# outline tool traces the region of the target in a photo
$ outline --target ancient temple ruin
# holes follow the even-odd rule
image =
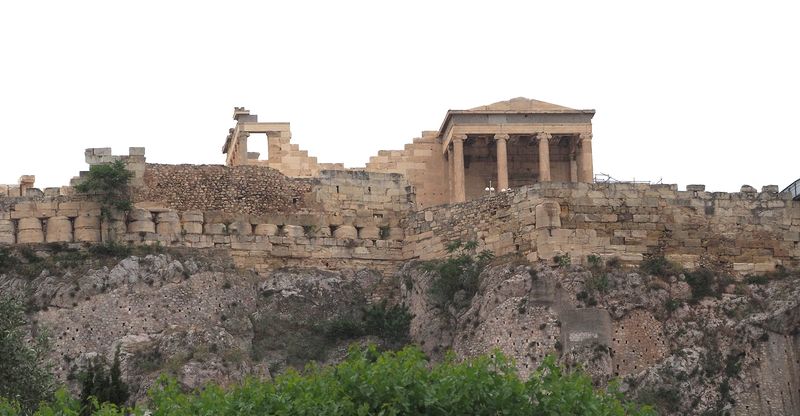
[[[479,198],[494,190],[502,192],[512,188],[543,182],[592,182],[592,119],[595,110],[577,110],[527,98],[516,98],[467,110],[449,110],[438,131],[424,131],[401,151],[381,151],[366,164],[365,172],[402,173],[414,188],[417,202],[421,207],[462,202]],[[234,112],[235,127],[231,129],[223,147],[227,166],[264,165],[278,170],[289,177],[317,177],[322,170],[346,170],[342,164],[322,164],[292,143],[289,123],[258,122],[258,117],[240,106]],[[247,152],[247,139],[252,134],[265,134],[268,142],[268,160],[258,160],[259,154]]]

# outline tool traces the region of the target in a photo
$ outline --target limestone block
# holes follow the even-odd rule
[[[273,224],[258,224],[255,228],[255,234],[261,236],[272,236],[276,235],[278,231],[278,227]]]
[[[9,220],[5,219],[0,219],[0,244],[13,244],[16,242],[13,223]]]
[[[773,193],[777,193],[779,192],[779,188],[778,185],[767,185],[762,187],[762,192]]]
[[[283,228],[283,235],[287,237],[305,237],[305,231],[302,226],[294,225],[285,225]]]
[[[164,236],[173,237],[181,234],[183,229],[180,222],[175,221],[173,222],[158,222],[156,227],[156,231],[159,235]]]
[[[336,228],[333,233],[333,237],[337,239],[356,239],[358,235],[356,228],[352,226],[348,225],[343,225]]]
[[[234,235],[252,235],[252,226],[249,222],[241,221],[235,221],[228,226],[228,230],[229,234]]]
[[[537,205],[535,209],[536,215],[536,229],[545,228],[561,228],[560,211],[560,207],[558,203],[554,201],[546,201],[541,204]]]
[[[138,221],[134,221],[128,224],[128,233],[143,233],[141,232],[150,233],[156,233],[156,227],[154,222],[150,220],[140,220]]]
[[[223,235],[227,234],[227,228],[225,224],[219,223],[205,223],[204,226],[204,234],[219,235]]]
[[[687,185],[686,188],[687,191],[705,191],[705,185],[702,185],[696,184],[694,185]]]
[[[745,193],[755,193],[757,192],[755,188],[749,185],[742,185],[741,189],[740,187],[740,192]]]
[[[17,243],[21,244],[32,243],[40,243],[44,242],[44,235],[42,227],[42,222],[37,218],[21,218],[18,224],[18,228]]]
[[[202,234],[203,232],[203,226],[202,222],[184,222],[182,225],[183,232],[187,234]]]
[[[359,238],[364,239],[376,240],[380,239],[380,229],[375,226],[366,226],[358,230],[358,234]]]
[[[98,216],[86,214],[83,214],[76,217],[74,225],[75,229],[100,229],[100,217]]]
[[[99,228],[95,229],[91,228],[75,228],[74,233],[74,240],[77,242],[82,242],[93,243],[101,241],[101,232]]]
[[[131,221],[152,221],[153,217],[151,212],[149,210],[141,209],[136,209],[130,210],[128,216]]]
[[[49,218],[47,222],[46,239],[47,242],[73,242],[73,237],[72,224],[68,217],[61,216]]]
[[[181,220],[184,222],[197,222],[202,223],[204,220],[204,216],[202,211],[186,211],[181,214]]]
[[[8,196],[8,185],[0,185],[0,197],[7,196]]]
[[[9,185],[8,188],[8,196],[11,197],[20,197],[21,195],[21,191],[19,186],[17,185]]]
[[[399,227],[391,227],[390,229],[389,227],[388,239],[391,240],[398,241],[402,241],[406,238],[405,237],[404,229]]]
[[[129,147],[129,155],[132,156],[144,156],[145,154],[145,148],[143,147]]]
[[[160,224],[161,223],[176,223],[180,221],[179,218],[178,213],[174,211],[167,211],[165,212],[159,212],[156,216],[156,222]]]
[[[315,229],[314,236],[317,237],[322,238],[326,238],[331,237],[331,230],[329,226],[323,225],[325,226],[320,226]]]

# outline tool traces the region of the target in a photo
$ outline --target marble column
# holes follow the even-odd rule
[[[539,150],[539,182],[550,182],[551,178],[549,142],[552,136],[548,133],[541,133],[537,134]]]
[[[570,141],[569,161],[570,165],[570,182],[574,183],[578,182],[578,172],[577,151],[577,147],[578,137],[572,137],[569,139]]]
[[[452,139],[453,149],[454,179],[453,177],[454,191],[454,195],[453,202],[457,203],[466,201],[465,188],[464,152],[463,147],[466,136],[454,136]]]
[[[494,136],[496,143],[497,165],[497,185],[499,191],[503,191],[509,188],[508,172],[507,143],[509,138],[509,134],[495,134]]]
[[[591,145],[592,133],[583,133],[579,136],[578,159],[578,181],[585,183],[592,183],[593,181],[592,143]]]

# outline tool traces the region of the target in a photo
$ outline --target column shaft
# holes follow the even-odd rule
[[[580,137],[578,152],[578,182],[593,183],[592,145],[591,141],[592,137],[591,133],[587,134],[581,134]]]
[[[508,171],[507,146],[507,142],[510,137],[506,134],[496,134],[495,137],[496,142],[497,164],[497,188],[499,191],[503,191],[509,188]]]
[[[539,140],[539,182],[547,182],[551,181],[551,177],[549,143],[551,136],[549,133],[539,133],[537,136]]]
[[[453,145],[454,179],[454,203],[466,202],[465,185],[464,152],[463,151],[464,137],[453,137],[452,141]]]

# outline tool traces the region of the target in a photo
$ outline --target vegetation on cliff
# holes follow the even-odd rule
[[[94,194],[101,204],[102,216],[107,219],[113,210],[124,212],[132,209],[130,194],[128,186],[129,182],[133,175],[126,167],[124,162],[118,160],[108,164],[92,165],[88,174],[82,182],[75,186],[76,192]]]
[[[410,347],[397,352],[378,353],[375,347],[363,349],[353,347],[345,361],[333,367],[308,366],[302,374],[291,370],[270,382],[251,379],[226,390],[213,384],[192,393],[183,393],[174,379],[162,378],[149,395],[151,403],[146,407],[154,416],[211,414],[220,415],[436,415],[543,415],[558,414],[581,415],[655,415],[651,409],[627,402],[614,389],[596,390],[589,377],[580,372],[566,372],[556,365],[552,357],[547,358],[539,369],[525,382],[518,376],[514,363],[499,352],[458,363],[452,354],[443,363],[431,365],[419,349]],[[36,415],[78,415],[81,402],[62,393],[57,394],[55,403],[42,405]],[[120,415],[130,411],[110,404],[99,406],[95,403],[95,415]],[[21,411],[12,403],[0,400],[0,415],[18,415]],[[145,408],[129,409],[135,414],[144,414]]]

